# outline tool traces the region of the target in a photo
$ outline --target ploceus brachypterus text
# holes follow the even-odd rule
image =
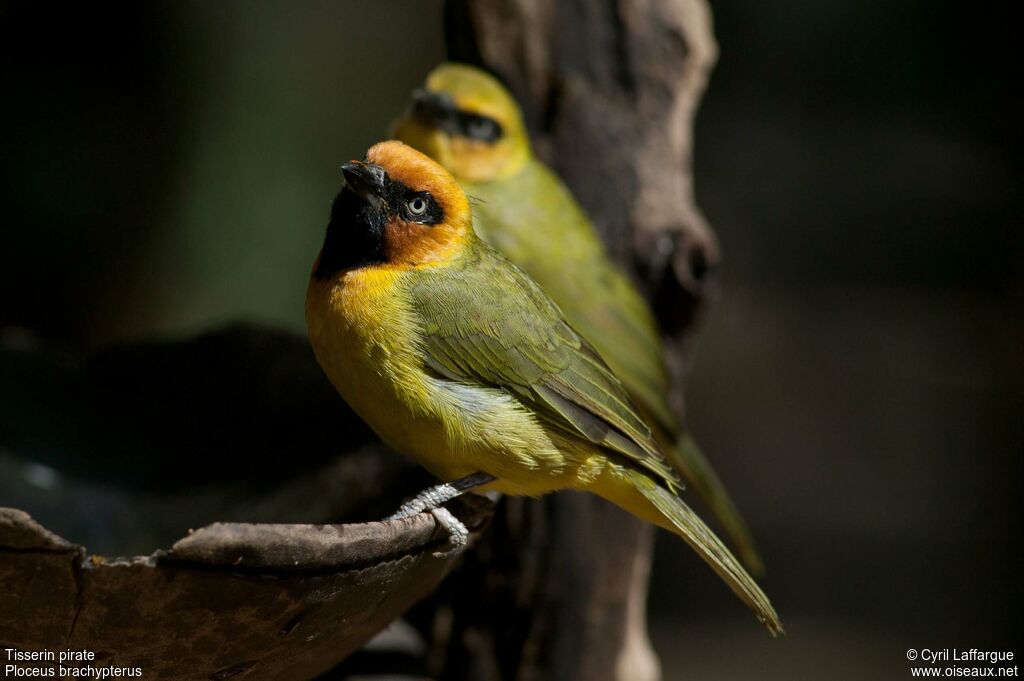
[[[345,400],[392,447],[409,455],[444,482],[405,505],[398,516],[429,510],[450,530],[453,543],[465,543],[466,530],[440,503],[468,489],[494,490],[511,495],[537,496],[565,488],[595,493],[633,514],[681,536],[703,558],[774,633],[782,628],[766,596],[724,545],[679,496],[679,480],[625,389],[596,351],[571,328],[555,305],[534,281],[474,234],[470,202],[454,178],[436,162],[400,142],[390,141],[371,147],[365,159],[343,165],[345,184],[333,204],[324,244],[313,268],[305,305],[309,337],[319,363]]]
[[[472,66],[450,63],[439,66],[430,73],[423,88],[415,91],[410,111],[395,124],[393,136],[432,157],[452,173],[469,196],[479,200],[474,209],[477,233],[532,277],[559,306],[572,326],[587,339],[615,372],[655,428],[655,435],[671,462],[715,514],[748,567],[759,574],[764,567],[747,526],[716,473],[690,435],[679,424],[667,402],[669,384],[660,336],[651,310],[629,279],[613,264],[588,217],[556,174],[534,156],[519,106],[509,92],[492,76]]]

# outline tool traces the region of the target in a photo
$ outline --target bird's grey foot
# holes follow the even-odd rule
[[[462,552],[468,544],[469,532],[465,525],[447,509],[443,507],[438,507],[430,511],[436,520],[448,533],[448,549],[435,552],[434,557],[445,558]]]
[[[461,493],[448,483],[444,483],[439,485],[429,488],[403,504],[388,520],[404,519],[425,511],[431,511]]]
[[[494,481],[495,477],[489,474],[479,472],[451,482],[437,485],[422,492],[402,505],[397,512],[391,515],[387,520],[397,520],[407,518],[422,512],[429,511],[434,517],[437,523],[447,531],[449,536],[449,549],[435,553],[436,557],[443,557],[462,552],[468,544],[469,532],[465,525],[447,509],[441,505],[468,491]]]
[[[485,473],[478,472],[448,483],[443,483],[427,489],[402,505],[388,520],[396,520],[409,517],[421,512],[432,510],[470,490],[493,481],[495,477]]]

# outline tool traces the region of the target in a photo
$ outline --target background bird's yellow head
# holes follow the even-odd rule
[[[324,245],[314,269],[314,277],[322,279],[342,271],[373,265],[408,267],[442,264],[457,256],[467,240],[472,238],[472,215],[467,197],[451,174],[427,156],[400,142],[387,140],[372,147],[363,161],[352,161],[341,166],[346,184],[334,201]]]
[[[510,93],[492,76],[477,68],[458,63],[444,63],[428,74],[424,87],[413,92],[413,102],[407,114],[395,124],[393,136],[417,148],[438,161],[461,181],[486,182],[506,177],[518,171],[530,158],[531,148],[520,108]]]

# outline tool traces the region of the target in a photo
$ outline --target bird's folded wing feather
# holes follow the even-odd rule
[[[507,225],[512,220],[523,220],[525,211],[530,210],[529,224],[534,233],[558,236],[550,247],[518,248],[515,260],[527,262],[524,266],[562,307],[575,329],[597,350],[641,408],[667,432],[674,434],[678,427],[677,419],[668,404],[669,380],[663,357],[663,346],[657,324],[649,307],[629,278],[612,263],[589,218],[560,179],[542,164],[533,167],[532,180],[536,183],[530,190],[523,189],[515,194],[538,197],[528,208],[516,201],[513,215],[504,215],[501,222]],[[529,182],[530,173],[525,173],[523,181]],[[504,230],[490,230],[499,236]]]
[[[638,414],[622,385],[592,348],[564,320],[561,313],[536,284],[502,256],[480,244],[460,262],[449,268],[433,268],[413,278],[412,298],[422,324],[422,349],[425,364],[449,380],[483,384],[507,390],[532,410],[545,423],[610,450],[647,470],[671,488],[680,488],[678,475],[660,452],[648,426]]]
[[[678,429],[677,419],[668,404],[669,381],[663,358],[663,348],[654,318],[643,300],[624,275],[615,270],[609,262],[597,262],[586,265],[603,271],[594,280],[597,285],[581,287],[577,295],[572,297],[570,318],[574,320],[578,331],[591,342],[620,378],[628,391],[662,428],[672,434]]]

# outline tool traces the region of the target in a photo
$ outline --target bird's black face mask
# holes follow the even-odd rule
[[[317,279],[325,279],[339,272],[388,262],[387,251],[387,231],[392,219],[431,226],[444,222],[444,212],[433,196],[425,192],[417,192],[400,182],[391,179],[381,166],[372,163],[353,161],[343,165],[342,170],[346,183],[333,202],[330,220],[318,265],[312,276]]]

